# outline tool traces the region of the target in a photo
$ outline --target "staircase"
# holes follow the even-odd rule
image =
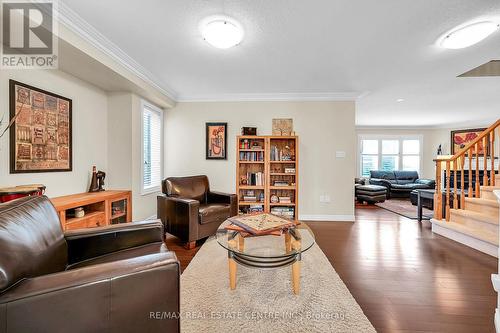
[[[433,232],[441,235],[498,258],[499,252],[499,234],[500,208],[498,200],[493,191],[500,190],[500,175],[495,173],[499,167],[495,163],[494,155],[495,141],[495,131],[500,125],[499,120],[463,149],[452,157],[447,157],[436,160],[436,184],[437,189],[443,188],[445,194],[445,200],[441,200],[442,196],[435,195],[435,206],[434,217],[431,221]],[[475,170],[478,176],[477,170],[486,170],[482,180],[477,176],[473,185],[469,180],[469,188],[464,188],[463,174],[470,172],[468,177],[472,180],[472,174],[470,170]],[[462,178],[461,187],[457,189],[457,171],[461,172]],[[489,152],[480,148],[478,143],[482,143],[484,148],[488,143],[491,147]],[[445,174],[446,182],[442,187],[440,179],[442,175],[441,168]],[[451,173],[455,173],[454,184],[452,188],[449,181]],[[445,208],[445,216],[443,216],[443,204]],[[467,193],[462,196],[456,193]],[[460,207],[458,210],[450,207]]]

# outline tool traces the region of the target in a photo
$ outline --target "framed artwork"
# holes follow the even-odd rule
[[[293,119],[273,119],[272,122],[272,132],[273,136],[291,136],[293,131]]]
[[[206,159],[227,159],[227,123],[206,123]]]
[[[9,80],[10,118],[13,123],[10,129],[10,173],[62,172],[72,170],[72,100],[20,82]]]
[[[459,130],[451,131],[451,151],[452,155],[453,155],[463,148],[468,144],[479,136],[487,128],[479,128],[477,129],[473,129]],[[487,149],[486,152],[489,156],[489,142],[484,148],[482,139],[478,144],[478,154],[482,156],[485,152],[485,148]]]

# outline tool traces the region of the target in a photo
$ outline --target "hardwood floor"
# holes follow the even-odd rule
[[[493,317],[497,299],[491,283],[490,275],[497,272],[497,259],[481,253],[431,232],[430,222],[419,223],[379,208],[356,208],[356,223],[340,222],[307,222],[315,233],[318,244],[378,332],[494,332]],[[176,253],[184,269],[200,247],[186,251],[175,237],[168,237],[167,246]]]

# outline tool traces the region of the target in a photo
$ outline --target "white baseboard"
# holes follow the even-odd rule
[[[353,215],[299,215],[299,220],[308,221],[325,221],[344,222],[354,222],[355,220],[355,216]]]
[[[435,223],[432,223],[432,232],[448,238],[457,242],[465,245],[487,254],[494,257],[499,257],[498,247],[489,243],[473,237],[464,234],[451,229],[446,228]]]

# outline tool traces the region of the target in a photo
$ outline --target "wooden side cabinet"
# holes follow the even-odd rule
[[[96,227],[127,222],[131,222],[132,216],[131,191],[119,190],[109,190],[107,191],[88,193],[83,193],[51,198],[52,203],[58,213],[63,231]],[[80,217],[76,217],[76,208],[82,208],[84,212],[84,216]]]

